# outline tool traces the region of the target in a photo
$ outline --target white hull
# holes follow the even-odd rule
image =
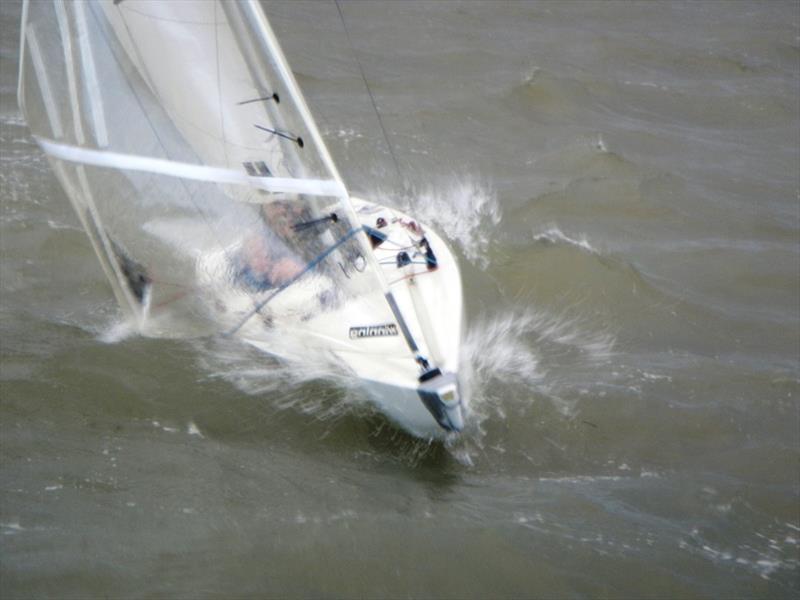
[[[411,381],[411,387],[360,378],[359,382],[375,407],[394,424],[414,436],[424,439],[444,439],[448,432],[440,426],[422,402],[417,391],[416,380]],[[245,338],[246,342],[266,354],[282,359],[288,358],[275,353],[275,348],[267,343]]]
[[[414,436],[426,439],[441,439],[449,433],[436,419],[420,397],[420,369],[410,355],[406,357],[387,356],[380,351],[381,338],[342,340],[333,334],[336,329],[369,323],[368,308],[355,301],[339,310],[326,313],[306,329],[298,330],[296,321],[292,320],[282,332],[281,319],[274,319],[267,327],[261,319],[255,318],[237,333],[243,340],[270,355],[289,360],[297,360],[304,344],[316,351],[321,350],[355,378],[360,380],[377,408],[391,421]],[[402,314],[415,316],[407,323],[415,339],[420,340],[425,352],[442,372],[457,375],[463,318],[463,304],[460,275],[456,261],[446,244],[435,232],[424,226],[425,235],[438,262],[436,270],[410,265],[416,275],[409,276],[409,267],[398,268],[394,259],[398,250],[389,242],[404,239],[407,246],[409,237],[405,232],[388,227],[389,241],[374,249]],[[353,198],[354,207],[364,226],[373,227],[378,218],[410,223],[411,217],[398,211]],[[302,312],[303,297],[312,297],[315,292],[314,284],[297,282],[295,291],[288,289],[277,310]],[[459,393],[456,407],[448,413],[452,416],[452,429],[459,430],[463,427],[464,407]],[[286,339],[283,335],[299,338],[289,345],[274,342]]]

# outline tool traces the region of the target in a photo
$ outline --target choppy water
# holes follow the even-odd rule
[[[120,332],[114,300],[75,216],[18,113],[15,98],[19,3],[0,2],[0,198],[0,341],[0,594],[5,598],[32,597],[795,597],[800,591],[799,439],[800,353],[800,6],[795,2],[341,3],[398,159],[397,174],[332,3],[270,3],[266,8],[348,184],[363,195],[413,209],[445,233],[459,253],[469,319],[464,355],[472,398],[470,430],[452,447],[422,444],[391,428],[347,383],[271,363],[257,352],[215,339],[189,342],[141,339]]]

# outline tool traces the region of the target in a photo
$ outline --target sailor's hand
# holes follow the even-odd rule
[[[286,283],[302,271],[302,265],[296,261],[287,257],[276,260],[270,271],[270,277],[273,282],[279,285]]]

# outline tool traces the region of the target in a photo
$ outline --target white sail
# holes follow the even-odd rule
[[[254,313],[267,320],[281,301],[268,298],[286,285],[312,289],[318,314],[357,300],[362,314],[360,325],[395,323],[397,316],[384,298],[388,288],[372,257],[341,180],[257,2],[110,0],[93,2],[57,0],[53,3],[33,2],[26,5],[19,95],[28,123],[46,153],[83,222],[123,308],[139,320],[143,332],[150,335],[193,335],[237,329]],[[352,345],[347,327],[324,331],[308,306],[303,315],[286,316],[282,326]],[[402,336],[360,345],[358,350],[394,354],[415,369],[414,356]],[[285,261],[285,270],[259,281],[247,262],[266,249],[273,261]],[[240,300],[217,310],[222,292]],[[409,334],[422,338],[412,317],[407,324]]]

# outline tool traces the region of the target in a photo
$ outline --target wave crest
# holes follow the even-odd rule
[[[561,243],[573,246],[586,251],[591,254],[600,254],[600,252],[591,245],[585,236],[580,236],[576,238],[571,237],[565,233],[555,225],[551,225],[542,233],[534,234],[533,239],[535,242],[554,245]]]

